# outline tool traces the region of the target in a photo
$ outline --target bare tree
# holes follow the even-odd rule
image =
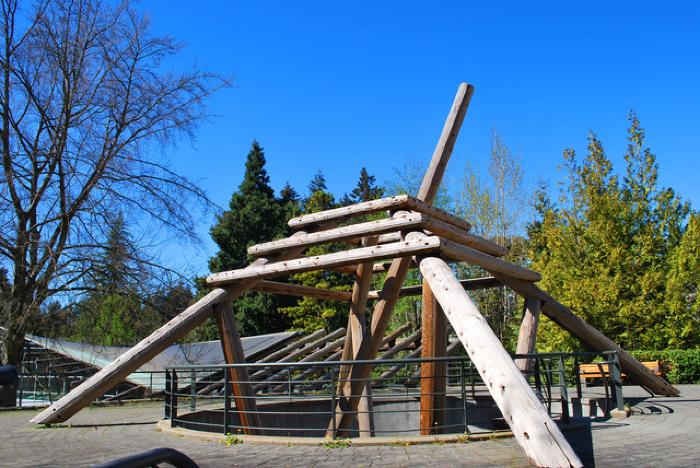
[[[202,101],[224,82],[215,77],[195,70],[183,73],[164,72],[162,62],[181,48],[170,38],[150,35],[148,21],[126,2],[118,3],[96,0],[45,0],[25,8],[16,0],[2,0],[2,31],[0,109],[0,147],[2,162],[0,193],[0,266],[9,269],[10,289],[0,319],[6,330],[0,362],[14,364],[21,362],[24,332],[42,304],[53,295],[82,289],[95,257],[104,246],[106,226],[118,211],[126,214],[129,220],[153,230],[166,228],[176,231],[180,237],[196,237],[189,208],[191,202],[205,200],[205,194],[186,178],[176,174],[154,152],[175,142],[181,136],[191,136],[197,124],[206,116]],[[4,393],[0,406],[15,405],[14,388]]]

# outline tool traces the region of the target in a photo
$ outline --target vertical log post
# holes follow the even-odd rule
[[[355,359],[362,343],[367,337],[365,321],[365,311],[372,279],[374,261],[358,264],[355,281],[353,287],[346,338],[341,358],[342,361]],[[374,428],[372,414],[371,385],[366,385],[362,390],[362,397],[358,405],[357,422],[358,420],[359,437],[372,437]],[[352,383],[348,380],[350,367],[345,365],[340,368],[338,389],[340,395],[350,395]],[[361,245],[366,246],[376,245],[378,241],[378,236],[363,237]]]
[[[581,467],[582,463],[523,377],[521,373],[469,296],[454,275],[450,267],[443,260],[433,257],[427,257],[420,262],[421,272],[465,348],[471,360],[510,427],[515,437],[532,463],[537,466],[558,467]]]
[[[228,371],[236,408],[243,431],[247,435],[253,435],[257,432],[256,428],[260,427],[255,400],[255,395],[249,380],[249,374],[247,368],[229,368]],[[241,340],[237,327],[231,303],[221,303],[213,306],[214,317],[218,325],[224,357],[227,364],[241,364],[246,363]]]
[[[443,432],[442,428],[445,420],[444,413],[446,401],[446,362],[422,362],[420,376],[420,429],[421,435],[439,434]],[[421,318],[422,328],[422,348],[421,357],[426,359],[445,356],[447,347],[447,321],[428,284],[424,280],[423,288]]]
[[[422,181],[417,198],[429,204],[433,202],[439,189],[445,169],[451,155],[475,87],[461,82],[432,157],[430,164]],[[398,299],[400,290],[408,272],[412,260],[409,256],[391,261],[381,293],[381,299],[375,304],[372,315],[371,334],[371,339],[364,341],[356,356],[357,360],[369,360],[375,357],[391,317],[393,309]],[[349,414],[356,410],[359,403],[358,396],[371,372],[371,365],[353,366],[350,372],[352,389],[350,398],[340,402],[336,416],[337,421],[333,425],[329,425],[328,436],[332,431],[331,426],[339,429],[348,427],[350,419]]]
[[[530,354],[535,352],[536,348],[536,340],[540,311],[542,302],[538,299],[531,297],[526,297],[524,301],[524,311],[520,329],[516,349],[516,354]],[[533,359],[520,358],[522,359],[516,359],[516,364],[521,371],[527,376],[533,371]]]

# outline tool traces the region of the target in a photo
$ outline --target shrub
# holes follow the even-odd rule
[[[642,361],[647,361],[660,360],[668,365],[670,369],[667,375],[669,382],[673,384],[700,384],[700,349],[672,349],[660,351],[632,351],[631,354],[636,358]]]

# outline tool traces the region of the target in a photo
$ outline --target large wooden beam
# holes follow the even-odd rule
[[[538,273],[507,261],[492,256],[472,248],[447,240],[442,239],[441,253],[452,260],[461,261],[465,261],[481,267],[492,273],[497,272],[511,277],[528,281],[539,281],[542,276]]]
[[[308,214],[289,220],[288,225],[294,229],[305,227],[341,222],[351,218],[384,211],[409,210],[424,214],[436,219],[452,225],[460,230],[467,231],[471,228],[470,223],[431,205],[433,199],[417,199],[404,194],[355,204],[344,207]],[[438,184],[442,177],[440,173]]]
[[[228,367],[232,391],[240,423],[246,435],[254,435],[261,426],[257,412],[255,395],[250,382],[247,368],[241,367]],[[241,364],[246,362],[240,336],[238,332],[232,307],[230,303],[221,303],[213,305],[213,313],[219,329],[223,354],[227,364]]]
[[[248,254],[256,256],[270,256],[290,248],[307,247],[330,242],[337,242],[356,238],[360,236],[371,236],[394,231],[408,230],[418,228],[427,220],[427,216],[417,213],[408,213],[404,216],[394,217],[390,219],[385,219],[360,223],[307,234],[302,236],[295,236],[252,246],[248,248]]]
[[[311,297],[324,300],[329,300],[347,302],[351,301],[352,293],[348,291],[338,291],[319,288],[291,283],[286,283],[267,280],[263,280],[252,289],[258,291],[281,295],[303,297]]]
[[[436,147],[416,198],[428,204],[433,204],[443,177],[445,168],[450,157],[474,89],[470,84],[462,83],[459,87]],[[371,328],[371,340],[366,340],[357,355],[358,359],[373,359],[378,349],[382,337],[390,320],[392,311],[399,297],[399,293],[411,264],[412,257],[406,257],[393,260],[388,272],[381,294],[382,298],[376,303],[373,310]],[[371,371],[371,366],[366,365],[352,366],[350,374],[352,381],[350,396],[341,400],[336,413],[336,428],[343,429],[348,427],[349,417],[345,415],[355,411],[359,402],[358,396],[366,383]]]
[[[535,352],[536,339],[539,320],[540,309],[542,302],[538,299],[530,297],[524,298],[523,317],[520,328],[516,348],[516,354],[530,354]],[[520,370],[527,375],[532,372],[534,364],[534,360],[529,358],[516,359],[516,364]]]
[[[441,434],[445,419],[444,411],[446,407],[446,362],[422,362],[421,367],[420,396],[420,435]],[[446,356],[447,343],[447,321],[428,284],[424,281],[422,287],[423,291],[421,311],[422,335],[422,358],[429,359]]]
[[[508,253],[508,249],[496,243],[475,235],[468,233],[442,221],[426,217],[422,224],[423,228],[430,232],[433,235],[437,235],[465,246],[470,247],[490,255],[500,257],[504,256]]]
[[[494,273],[495,277],[499,278],[503,283],[523,297],[533,297],[542,301],[541,312],[582,342],[586,346],[595,351],[617,351],[622,372],[637,383],[646,387],[653,392],[660,395],[673,396],[680,394],[678,389],[653,373],[640,362],[595,328],[574,314],[570,310],[532,283],[515,279],[507,276]]]
[[[482,278],[478,278],[459,280],[465,290],[476,290],[502,286],[502,283],[498,279],[491,277],[486,277]],[[399,297],[418,296],[423,294],[423,285],[416,285],[414,286],[404,286],[399,292]],[[381,291],[370,291],[368,295],[369,299],[381,299]]]
[[[365,247],[344,251],[310,257],[306,257],[276,262],[258,266],[212,274],[207,277],[207,284],[217,286],[234,283],[241,280],[250,278],[263,279],[271,277],[352,264],[362,263],[373,260],[408,256],[410,260],[413,255],[426,254],[438,250],[441,244],[440,239],[435,236],[430,237],[424,236],[423,238],[388,244]]]
[[[186,309],[177,316],[121,355],[116,359],[32,419],[33,423],[44,424],[64,422],[77,412],[105,393],[177,340],[182,338],[211,315],[214,304],[230,302],[255,286],[259,280],[254,278],[249,280],[241,281],[226,288],[217,288]],[[250,268],[256,268],[266,264],[269,260],[262,258],[250,264]],[[289,251],[281,258],[295,258],[301,251]],[[301,231],[297,235],[306,234]]]
[[[368,299],[368,295],[371,285],[374,262],[370,261],[360,264],[357,268],[356,278],[353,285],[352,298],[348,319],[348,332],[341,360],[349,360],[354,359],[362,343],[366,339],[365,312]],[[358,407],[357,419],[360,437],[371,437],[373,433],[373,424],[371,394],[371,386],[366,386],[363,390],[363,395]],[[340,366],[338,387],[341,391],[348,385],[347,379],[349,366]],[[365,237],[363,241],[363,246],[377,245],[378,237]]]
[[[422,260],[420,264],[421,271],[472,361],[518,442],[532,463],[537,466],[558,467],[580,467],[582,463],[547,412],[517,367],[471,299],[458,282],[449,266],[440,258],[430,257]]]

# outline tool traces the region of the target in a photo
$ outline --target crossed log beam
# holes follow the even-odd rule
[[[385,342],[385,334],[394,306],[401,295],[424,294],[424,324],[421,351],[426,358],[445,354],[444,331],[449,320],[521,445],[532,462],[541,466],[581,466],[580,462],[530,388],[519,369],[492,332],[464,289],[505,285],[526,298],[531,317],[526,316],[529,329],[523,330],[522,347],[533,350],[537,309],[596,351],[617,349],[623,371],[638,382],[658,394],[675,395],[678,390],[653,374],[614,343],[533,284],[541,279],[539,274],[500,258],[508,252],[501,246],[472,234],[468,223],[432,206],[473,92],[472,86],[461,84],[416,199],[405,194],[295,218],[288,222],[293,229],[302,229],[289,238],[253,246],[248,250],[251,255],[260,257],[247,268],[212,274],[206,279],[213,291],[146,338],[33,419],[37,423],[63,422],[214,313],[220,325],[222,344],[227,362],[245,362],[230,305],[235,298],[252,289],[282,294],[302,295],[350,302],[349,320],[341,354],[343,360],[372,360]],[[349,364],[341,368],[338,389],[342,394],[331,426],[346,434],[356,418],[361,434],[372,435],[370,378],[371,364]],[[355,273],[353,292],[328,291],[269,280],[273,278],[316,269],[342,269]],[[436,397],[445,383],[436,378],[421,391],[422,432],[427,433],[439,424],[440,403]],[[243,383],[233,388],[237,409],[247,433],[255,433],[254,389]],[[456,279],[446,262],[468,262],[489,272],[493,277],[463,283]],[[361,243],[359,247],[323,255],[307,257],[302,254],[308,247],[329,242]],[[402,287],[409,269],[419,266],[425,282],[421,287]],[[381,291],[370,291],[372,273],[385,270],[386,277]],[[388,211],[387,219],[342,225],[364,215]],[[440,376],[439,365],[423,368],[425,375]],[[370,324],[365,328],[367,303],[374,299]],[[377,268],[376,260],[392,260],[388,267]],[[232,380],[250,382],[237,373]]]

